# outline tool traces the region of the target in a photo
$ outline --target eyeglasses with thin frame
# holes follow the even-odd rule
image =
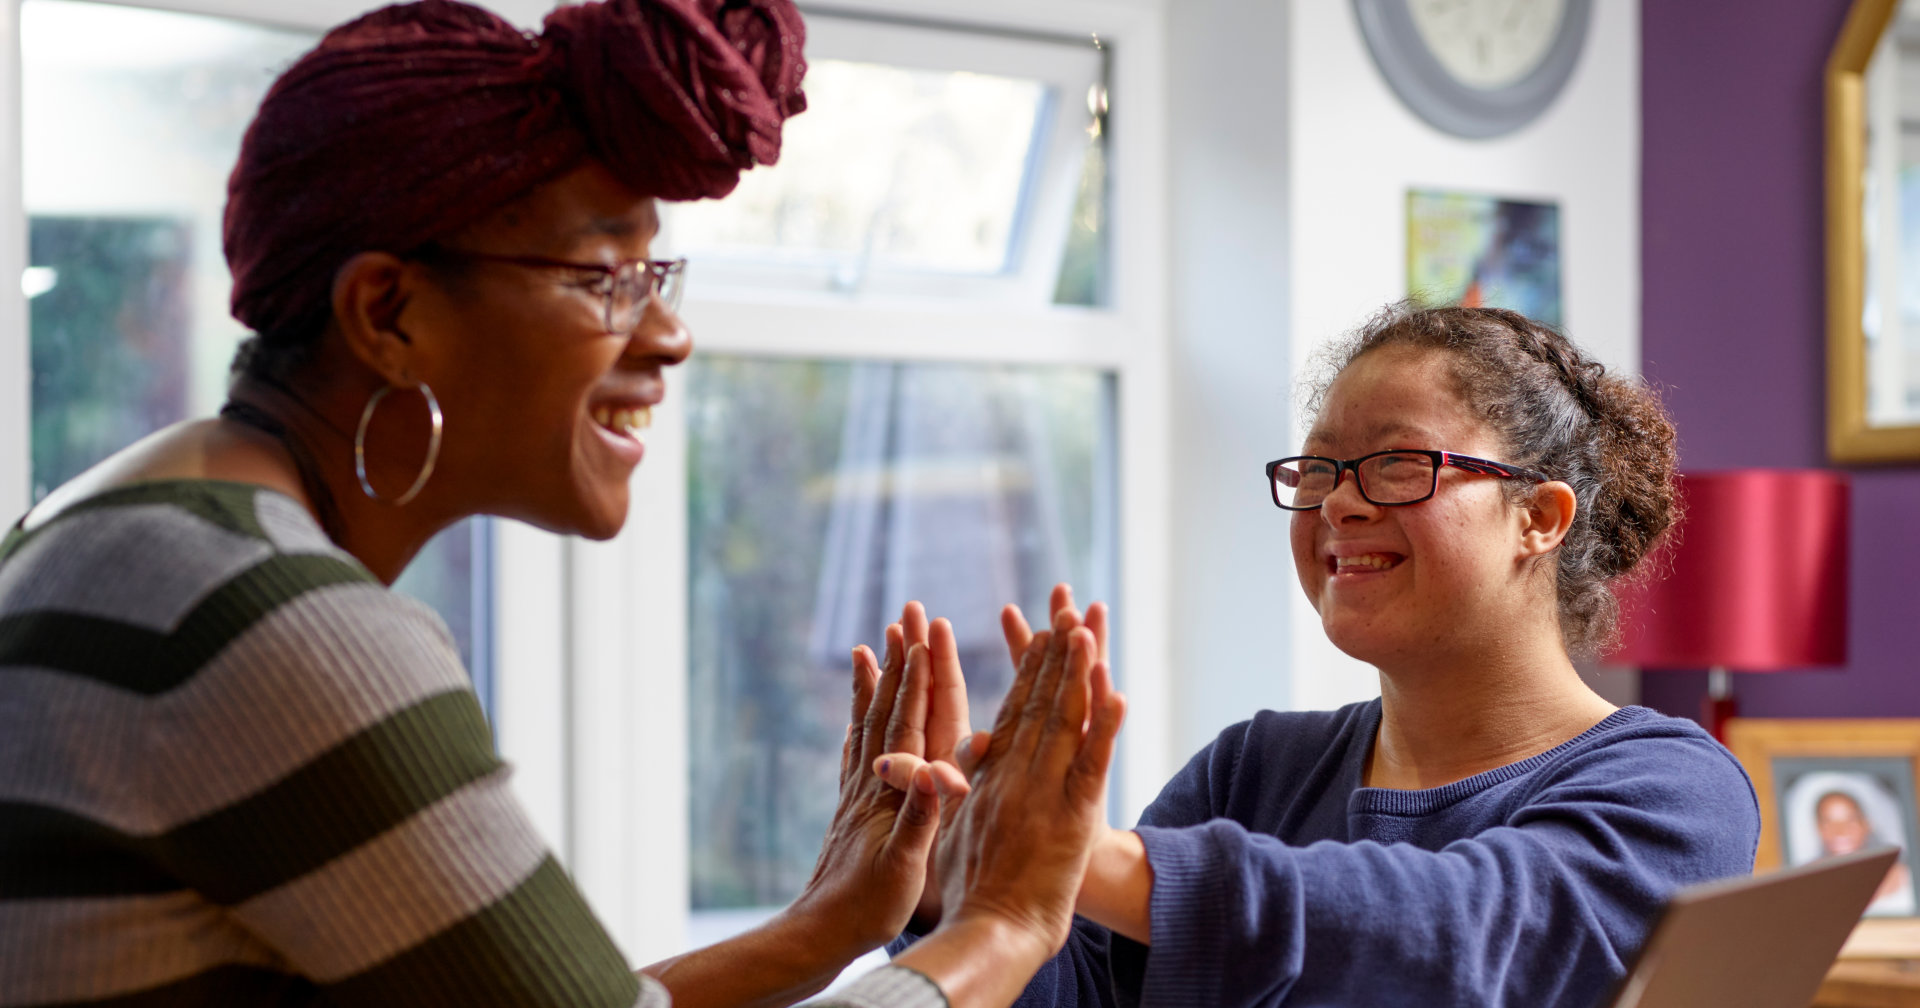
[[[630,259],[609,264],[571,261],[537,256],[498,254],[434,246],[419,253],[421,258],[452,258],[471,261],[492,262],[538,269],[562,269],[599,274],[601,278],[592,289],[604,298],[603,321],[609,335],[629,335],[639,326],[650,298],[657,295],[668,311],[677,311],[684,288],[687,260],[682,258],[668,260]]]
[[[1547,482],[1552,477],[1535,470],[1471,456],[1436,450],[1390,449],[1347,460],[1318,456],[1293,456],[1266,463],[1266,471],[1276,506],[1291,511],[1317,510],[1336,489],[1347,472],[1352,472],[1362,498],[1378,506],[1405,506],[1430,499],[1437,490],[1438,472],[1443,468],[1456,468],[1473,474]]]

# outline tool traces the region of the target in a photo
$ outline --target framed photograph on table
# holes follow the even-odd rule
[[[1755,872],[1764,872],[1883,845],[1898,846],[1904,853],[1885,879],[1843,955],[1920,956],[1920,882],[1913,853],[1920,834],[1920,719],[1771,719],[1735,718],[1727,723],[1727,744],[1753,780],[1762,818]]]

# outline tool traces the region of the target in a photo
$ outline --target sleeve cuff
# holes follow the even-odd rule
[[[949,1003],[944,993],[929,977],[908,967],[889,965],[870,972],[849,986],[818,1001],[806,1002],[812,1008],[948,1008]]]

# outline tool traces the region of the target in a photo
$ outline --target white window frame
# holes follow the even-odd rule
[[[779,357],[1069,365],[1105,369],[1117,378],[1120,509],[1118,618],[1127,645],[1118,670],[1132,706],[1119,753],[1123,774],[1112,817],[1130,822],[1172,771],[1169,651],[1170,518],[1165,93],[1161,2],[1149,0],[839,0],[831,11],[1063,36],[1096,35],[1112,48],[1109,159],[1109,306],[1099,310],[934,305],[899,299],[873,303],[691,293],[684,314],[706,352]],[[656,415],[626,530],[606,544],[562,539],[509,522],[496,523],[496,722],[502,753],[516,765],[515,790],[636,966],[684,949],[688,913],[686,431],[677,381],[669,378],[670,396]],[[17,515],[30,502],[27,301],[10,279],[0,290],[0,510]],[[19,0],[0,6],[0,33],[7,38],[0,87],[0,277],[18,277],[26,264],[26,223],[21,201]],[[317,31],[381,4],[349,0],[142,0],[127,5],[214,15]],[[536,24],[548,0],[490,0],[487,5],[522,24]]]
[[[1030,172],[1009,237],[1008,258],[1002,271],[973,273],[894,267],[846,254],[806,253],[773,263],[766,256],[709,254],[675,245],[671,222],[664,236],[668,249],[697,259],[699,290],[729,301],[776,299],[786,303],[818,303],[844,306],[851,297],[868,306],[889,300],[946,299],[981,307],[997,304],[1036,307],[1052,303],[1079,182],[1078,174],[1044,169],[1078,161],[1088,144],[1085,106],[1089,90],[1102,84],[1102,55],[1090,38],[1047,37],[1031,32],[968,32],[895,14],[883,20],[853,12],[818,12],[808,20],[808,59],[827,58],[939,72],[965,71],[1039,82],[1055,92],[1051,106],[1041,110],[1029,163],[1043,169]]]

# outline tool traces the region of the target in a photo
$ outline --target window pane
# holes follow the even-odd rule
[[[917,598],[954,623],[977,725],[988,724],[1012,672],[998,628],[997,610],[1008,601],[1043,619],[1047,592],[1056,581],[1072,581],[1082,602],[1112,598],[1114,563],[1113,389],[1109,375],[1091,369],[772,360],[704,355],[689,365],[690,681],[692,907],[697,910],[780,904],[792,899],[808,876],[835,802],[840,751],[848,714],[850,648],[859,643],[876,645],[904,602]]]
[[[314,36],[225,19],[66,0],[27,0],[21,7],[24,196],[29,219],[30,266],[21,282],[30,299],[32,479],[35,499],[122,446],[185,417],[211,414],[224,398],[227,366],[245,330],[228,314],[229,275],[221,249],[221,218],[228,178],[246,125],[276,73],[313,44]],[[435,538],[416,560],[399,586],[434,604],[452,628],[484,702],[489,704],[489,540],[484,524],[463,523]]]
[[[905,267],[967,273],[999,273],[1006,268],[1038,123],[1053,95],[1041,82],[966,72],[948,72],[825,59],[811,62],[806,82],[809,109],[785,126],[779,165],[747,174],[729,198],[673,207],[670,227],[676,252],[691,256],[743,256],[801,262],[835,262],[852,269]]]

